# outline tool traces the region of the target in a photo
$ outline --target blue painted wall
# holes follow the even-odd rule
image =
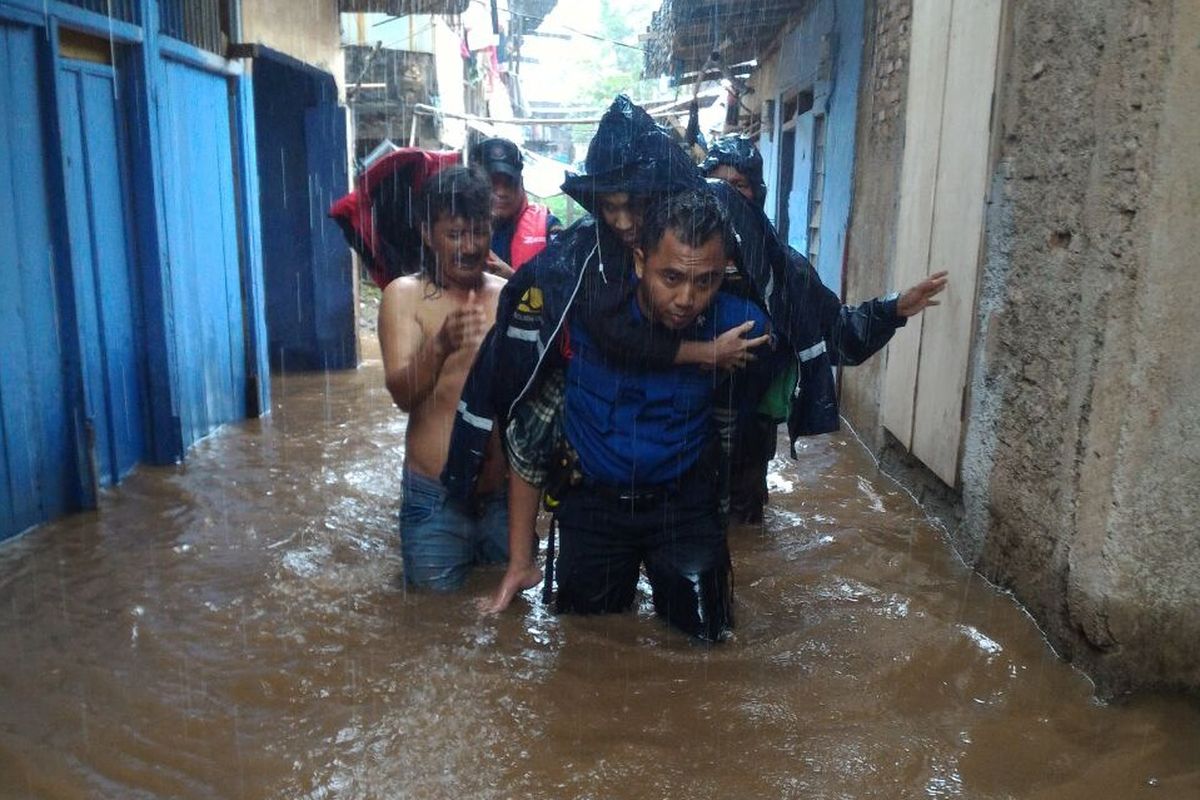
[[[864,32],[865,9],[862,0],[818,0],[807,12],[797,26],[785,35],[780,48],[774,86],[762,95],[776,101],[773,139],[761,141],[768,186],[767,210],[772,214],[777,206],[778,173],[782,98],[792,90],[812,90],[814,95],[814,113],[826,113],[825,146],[825,181],[822,193],[822,212],[817,270],[826,285],[839,294],[842,290],[842,269],[851,209],[858,97]],[[800,219],[792,218],[793,230],[808,223],[806,211]],[[828,52],[830,70],[822,75],[822,58]]]
[[[140,461],[181,461],[190,445],[220,425],[269,409],[267,365],[251,89],[238,64],[159,35],[157,0],[137,0],[142,28],[53,0],[0,0],[0,215],[0,466],[0,540],[64,512],[95,505],[97,486],[116,482]],[[57,53],[60,26],[111,40],[117,68],[62,59]]]

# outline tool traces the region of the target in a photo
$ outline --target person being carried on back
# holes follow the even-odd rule
[[[556,608],[561,613],[595,614],[627,611],[633,606],[640,566],[645,565],[657,612],[676,628],[706,641],[725,639],[732,624],[732,580],[724,524],[719,511],[720,448],[713,400],[721,381],[700,366],[677,366],[661,370],[630,369],[638,354],[606,355],[579,319],[568,320],[572,355],[566,366],[562,423],[567,444],[576,456],[579,478],[563,488],[556,514],[561,531]],[[656,199],[646,212],[634,253],[633,295],[625,311],[633,322],[646,324],[657,335],[690,342],[713,342],[723,333],[747,323],[752,340],[764,335],[768,317],[753,302],[719,291],[728,264],[734,256],[735,242],[727,217],[714,196],[703,187]],[[533,529],[528,526],[510,529],[510,534],[524,533],[525,541],[509,540],[514,556],[508,568],[515,576],[532,568]]]

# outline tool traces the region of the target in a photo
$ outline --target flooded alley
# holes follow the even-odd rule
[[[866,451],[849,436],[809,440],[797,461],[775,460],[766,530],[740,529],[731,535],[738,598],[736,638],[720,647],[698,647],[654,618],[645,595],[639,613],[599,618],[554,617],[530,591],[499,618],[479,616],[472,599],[493,589],[500,570],[477,572],[465,592],[443,597],[404,591],[396,529],[404,418],[389,402],[377,357],[356,371],[276,377],[272,416],[224,428],[198,446],[185,466],[140,469],[101,502],[101,510],[54,521],[0,549],[0,798],[775,798],[1192,798],[1200,796],[1200,709],[1183,699],[1146,696],[1112,706],[1095,701],[1089,681],[1057,658],[1019,606],[966,569],[908,496],[879,473]]]

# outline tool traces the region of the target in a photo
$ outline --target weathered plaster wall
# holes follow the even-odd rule
[[[846,299],[853,303],[893,291],[892,264],[904,142],[904,111],[912,0],[871,0],[866,7],[866,39],[863,54],[861,98],[858,110],[858,148],[853,188],[854,203],[850,221],[846,271]],[[885,442],[879,420],[885,352],[861,365],[841,372],[841,403],[844,416],[851,420],[868,446],[877,452]],[[916,335],[916,331],[901,331],[897,335]]]
[[[978,431],[972,438],[996,437],[988,493],[967,506],[968,519],[988,522],[980,556],[981,569],[1015,589],[1069,653],[1114,689],[1133,682],[1200,687],[1200,561],[1196,523],[1200,516],[1197,451],[1199,370],[1193,346],[1199,332],[1192,299],[1200,287],[1195,269],[1197,189],[1200,173],[1200,129],[1196,90],[1200,58],[1200,9],[1189,0],[1149,2],[1059,3],[1021,9],[1014,19],[1015,49],[1005,110],[1005,196],[1012,209],[1012,241],[1002,310],[994,318],[994,341],[983,341],[982,402],[1001,397],[994,431]]]
[[[340,19],[337,0],[311,0],[298,9],[294,0],[243,0],[243,36],[245,41],[263,44],[332,74],[338,83],[339,95],[344,98],[345,79],[341,43]]]
[[[958,495],[888,446],[869,393],[877,382],[870,372],[847,373],[845,410],[871,443],[916,486],[942,498],[941,513],[957,549],[989,579],[1011,589],[1040,622],[1054,645],[1095,677],[1103,693],[1148,686],[1200,689],[1200,357],[1193,346],[1200,336],[1194,300],[1200,287],[1195,261],[1200,244],[1195,222],[1200,205],[1200,11],[1194,0],[1054,0],[1038,3],[1013,1],[997,116],[1001,135],[981,273],[961,488]],[[896,180],[887,165],[867,159],[892,142],[880,131],[862,136],[852,244],[850,294],[868,286],[866,258],[888,252],[895,215],[885,216],[886,202],[861,186]],[[875,217],[884,231],[866,232]]]

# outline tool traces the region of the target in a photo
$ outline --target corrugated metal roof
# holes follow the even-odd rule
[[[386,13],[395,16],[404,16],[414,14],[461,14],[469,5],[471,0],[339,0],[339,11],[346,12]]]
[[[558,0],[509,0],[509,8],[512,15],[520,20],[520,25],[515,18],[512,31],[533,31],[543,22],[545,18],[557,4]]]
[[[798,16],[813,0],[665,0],[655,13],[645,40],[645,71],[647,76],[670,75],[687,70],[695,70],[704,64],[714,50],[719,51],[723,64],[734,64],[757,57],[783,29],[789,20]]]

